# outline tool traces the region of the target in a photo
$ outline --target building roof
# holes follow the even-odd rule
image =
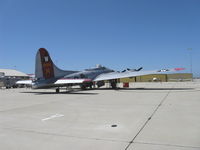
[[[28,75],[22,72],[16,70],[10,69],[0,69],[0,72],[5,74],[3,75],[6,76],[11,76],[20,77],[18,76],[23,77],[28,77]]]

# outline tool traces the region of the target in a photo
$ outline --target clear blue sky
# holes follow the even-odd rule
[[[127,67],[131,68],[135,68],[143,66],[145,70],[179,67],[184,67],[190,71],[190,57],[188,48],[192,48],[193,71],[196,76],[200,76],[200,6],[200,0],[0,0],[0,68],[15,68],[26,73],[34,73],[35,55],[39,48],[43,47],[48,49],[55,64],[62,69],[79,70],[92,67],[96,64],[100,64],[116,70],[122,70]]]

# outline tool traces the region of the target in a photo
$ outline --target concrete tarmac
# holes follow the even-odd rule
[[[67,150],[65,149],[75,150],[138,150],[200,150],[200,82],[175,82],[173,83],[137,83],[131,84],[131,88],[114,90],[106,89],[100,89],[67,93],[63,91],[57,95],[53,89],[45,90],[19,89],[0,90],[0,150]]]

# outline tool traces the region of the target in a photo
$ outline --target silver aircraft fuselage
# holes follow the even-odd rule
[[[54,78],[49,79],[45,79],[39,78],[41,79],[36,79],[33,83],[32,87],[35,89],[46,88],[57,86],[53,84],[55,83],[53,82],[55,82],[59,79],[61,78],[66,79],[90,79],[92,83],[92,80],[96,78],[98,76],[102,74],[107,73],[114,72],[114,70],[109,69],[105,67],[100,66],[95,68],[90,69],[86,69],[82,71],[78,71],[74,73],[63,76],[61,76]]]

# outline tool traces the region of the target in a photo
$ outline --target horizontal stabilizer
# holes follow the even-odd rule
[[[19,80],[21,81],[17,81],[16,84],[19,85],[32,85],[33,84],[32,80]]]
[[[65,79],[60,79],[55,82],[54,84],[57,84],[55,85],[60,84],[58,85],[67,84],[79,84],[93,81],[89,79],[67,79],[63,78]]]

